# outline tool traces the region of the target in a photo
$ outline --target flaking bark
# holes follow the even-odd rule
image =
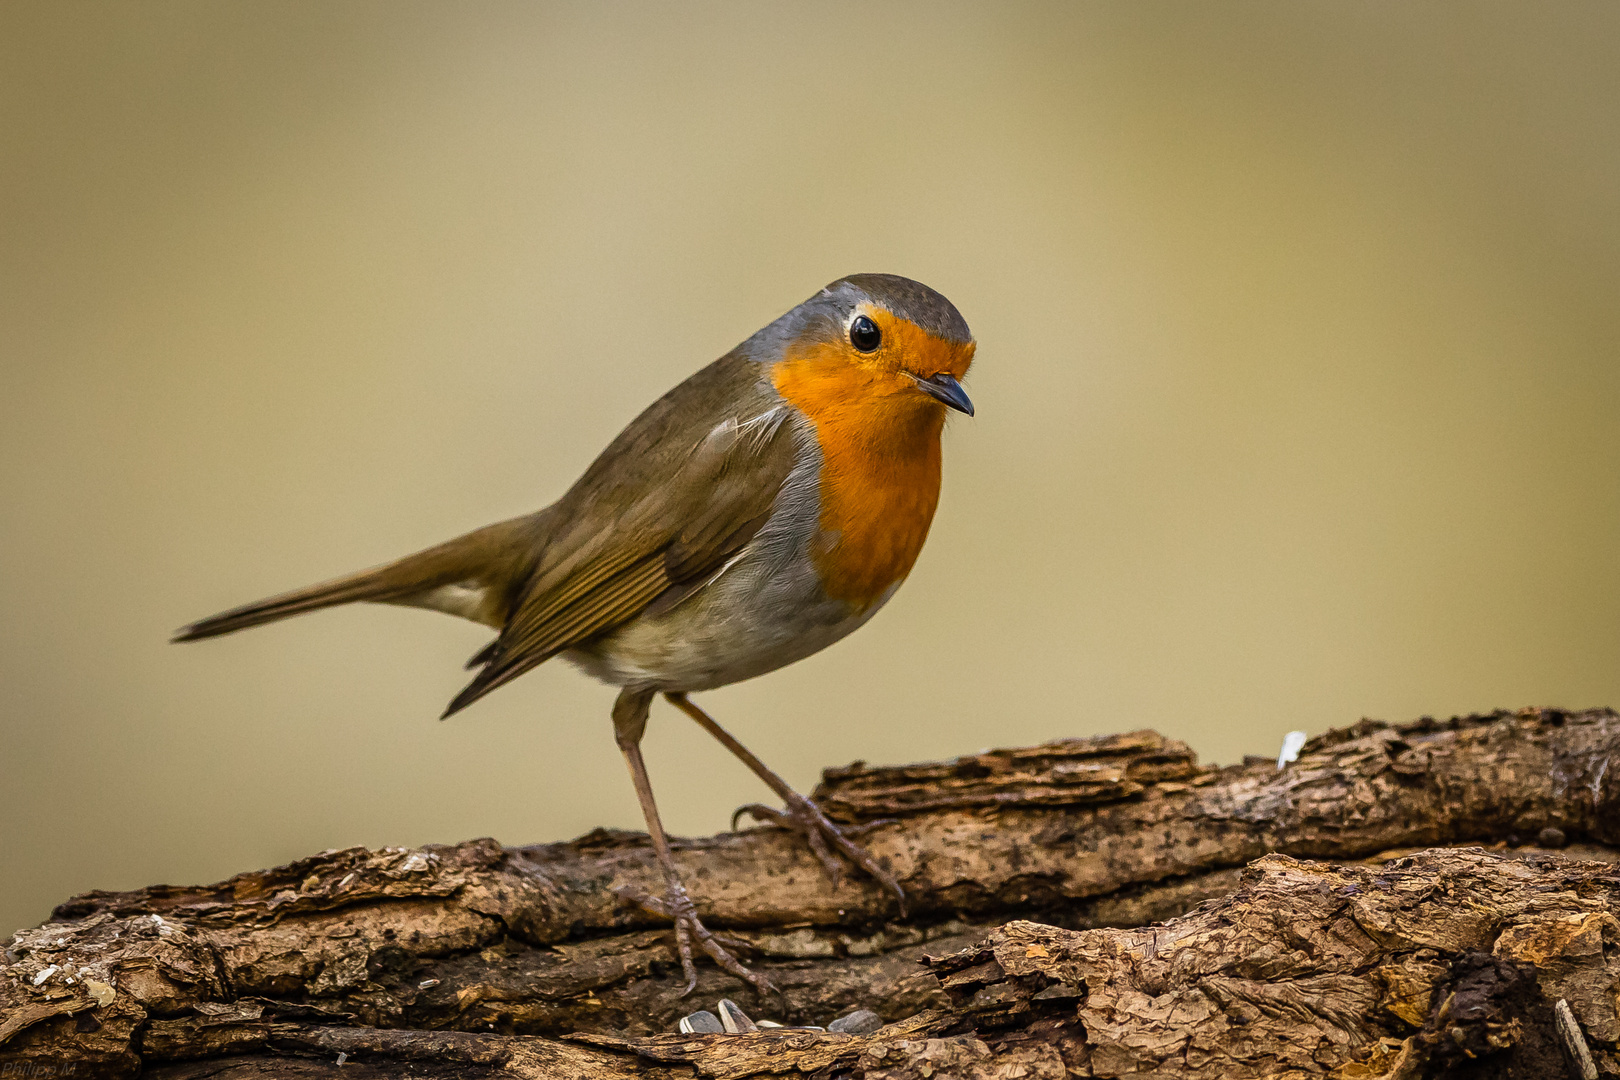
[[[892,898],[860,880],[833,891],[794,836],[770,828],[677,843],[677,858],[707,923],[753,943],[753,959],[785,993],[767,1001],[709,966],[693,999],[679,1000],[669,933],[619,895],[628,888],[655,891],[658,874],[643,836],[596,832],[571,843],[507,849],[489,840],[415,850],[340,850],[211,886],[89,894],[60,906],[53,922],[14,937],[0,979],[0,1063],[77,1064],[107,1075],[196,1076],[452,1076],[738,1076],[791,1072],[869,1076],[1006,1075],[1437,1075],[1453,1060],[1508,1062],[1541,1046],[1556,998],[1567,998],[1602,1067],[1613,1071],[1620,976],[1620,877],[1611,865],[1544,854],[1518,861],[1479,851],[1424,852],[1385,868],[1354,864],[1395,848],[1574,839],[1582,856],[1605,858],[1620,845],[1620,718],[1608,710],[1573,714],[1547,710],[1390,726],[1367,722],[1314,740],[1295,764],[1200,768],[1182,744],[1145,732],[983,754],[935,765],[830,770],[817,798],[845,822],[881,820],[864,840],[897,873],[914,902],[911,918],[898,920]],[[822,1023],[856,1006],[877,1010],[891,1026],[875,1035],[671,1036],[677,1017],[723,995],[786,1023]]]

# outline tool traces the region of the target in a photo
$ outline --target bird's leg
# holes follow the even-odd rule
[[[745,764],[785,802],[785,813],[758,806],[742,808],[758,819],[769,819],[803,833],[836,887],[841,878],[841,865],[828,846],[829,842],[854,863],[896,894],[899,900],[901,915],[905,913],[905,894],[897,879],[864,848],[852,840],[809,799],[797,792],[683,693],[667,692],[664,697],[694,720]]]
[[[643,900],[642,905],[655,913],[672,918],[675,926],[678,953],[687,982],[683,997],[695,988],[697,981],[692,948],[693,938],[719,966],[763,992],[776,990],[767,978],[751,971],[732,956],[699,920],[694,905],[679,878],[655,802],[639,744],[644,730],[652,696],[652,692],[636,692],[626,689],[619,696],[613,710],[616,741],[626,759],[654,849],[665,879],[666,895],[661,902]]]

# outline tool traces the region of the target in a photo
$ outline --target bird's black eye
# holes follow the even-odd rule
[[[849,335],[851,343],[861,353],[870,353],[877,349],[881,342],[881,331],[870,318],[864,315],[855,317],[850,326]]]

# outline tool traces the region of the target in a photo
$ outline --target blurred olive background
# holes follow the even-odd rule
[[[969,386],[980,415],[949,425],[941,511],[912,581],[869,627],[808,662],[703,699],[748,744],[806,790],[824,765],[921,759],[1151,725],[1220,762],[1276,751],[1285,730],[1502,707],[1620,703],[1620,7],[1612,3],[838,4],[47,3],[0,7],[0,685],[4,685],[0,932],[39,919],[77,890],[210,880],[334,846],[563,839],[595,826],[642,827],[607,718],[613,692],[553,663],[443,725],[435,719],[487,631],[437,614],[375,606],[330,612],[195,646],[167,645],[172,628],[224,607],[390,558],[556,498],[619,428],[668,387],[839,275],[878,270],[919,277],[956,301],[981,343]],[[648,738],[653,779],[674,832],[713,833],[760,785],[685,719],[659,705]]]

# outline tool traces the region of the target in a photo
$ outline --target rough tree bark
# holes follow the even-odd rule
[[[835,891],[793,835],[767,828],[677,843],[677,858],[707,923],[745,941],[783,996],[759,1001],[747,986],[708,966],[693,997],[682,1001],[670,934],[623,897],[657,888],[658,873],[643,835],[596,832],[571,843],[507,849],[488,839],[438,848],[333,851],[210,886],[88,894],[59,906],[52,922],[12,937],[0,973],[0,1071],[77,1067],[77,1075],[188,1077],[735,1077],[790,1073],[851,1077],[1282,1076],[1566,1075],[1552,1008],[1563,999],[1601,1074],[1620,1076],[1620,715],[1530,710],[1394,726],[1367,721],[1313,740],[1296,763],[1201,768],[1183,745],[1148,731],[988,753],[933,765],[829,770],[817,797],[839,819],[874,824],[864,839],[913,898],[907,919],[874,884],[850,879]],[[677,1017],[723,996],[784,1023],[820,1024],[857,1006],[876,1010],[889,1025],[871,1036],[795,1031],[746,1035],[673,1035]]]

